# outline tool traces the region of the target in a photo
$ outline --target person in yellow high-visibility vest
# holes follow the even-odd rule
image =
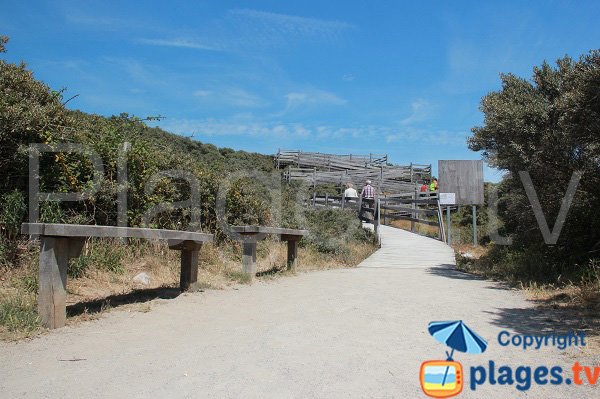
[[[438,189],[438,182],[436,178],[434,177],[432,180],[432,181],[429,186],[429,191],[437,191]]]

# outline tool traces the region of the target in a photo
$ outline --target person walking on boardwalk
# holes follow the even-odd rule
[[[375,190],[371,184],[371,180],[366,180],[365,185],[362,189],[361,194],[361,208],[359,214],[360,220],[370,223],[374,222],[375,216]]]
[[[347,199],[353,200],[359,197],[356,189],[353,186],[350,182],[346,184],[346,189],[344,192],[344,197]]]
[[[365,186],[362,189],[361,193],[361,197],[364,199],[374,199],[375,195],[375,191],[371,184],[371,180],[366,180]]]

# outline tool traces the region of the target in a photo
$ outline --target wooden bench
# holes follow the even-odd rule
[[[213,240],[213,235],[209,234],[184,231],[106,226],[33,223],[24,223],[21,230],[23,234],[40,236],[38,310],[43,324],[49,328],[58,328],[64,326],[66,321],[66,300],[67,268],[69,259],[79,257],[86,238],[93,237],[119,237],[167,240],[170,249],[181,251],[181,264],[180,289],[187,290],[191,284],[197,281],[198,267],[198,254],[202,244]]]
[[[281,241],[287,241],[288,248],[287,255],[287,266],[289,270],[295,270],[297,262],[298,243],[304,235],[308,234],[307,230],[281,228],[258,226],[234,226],[231,230],[235,233],[239,234],[243,243],[243,255],[242,260],[244,272],[254,277],[257,269],[256,264],[256,254],[257,242],[263,239],[268,235],[278,235]]]

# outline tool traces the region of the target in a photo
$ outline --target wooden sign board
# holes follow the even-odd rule
[[[483,160],[438,160],[438,169],[439,177],[438,181],[440,193],[455,193],[455,205],[484,205],[483,168]]]

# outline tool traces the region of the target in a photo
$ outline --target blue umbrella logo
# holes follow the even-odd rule
[[[451,348],[451,353],[446,352],[448,362],[453,360],[453,355],[455,350],[466,353],[479,354],[484,352],[487,347],[487,341],[470,329],[461,319],[457,321],[450,321],[430,322],[428,328],[429,333],[438,341],[446,345]],[[446,379],[448,373],[449,367],[446,368],[442,382],[442,386],[445,385]]]

